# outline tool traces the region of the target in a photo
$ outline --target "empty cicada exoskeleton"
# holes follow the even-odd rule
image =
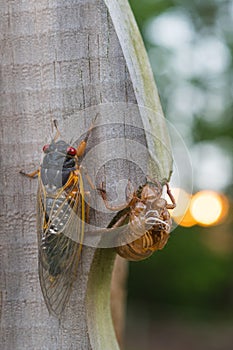
[[[167,242],[171,230],[172,222],[168,209],[172,209],[175,208],[175,201],[167,183],[166,185],[168,194],[172,203],[170,204],[163,198],[161,198],[162,194],[162,186],[159,181],[148,181],[144,186],[140,187],[138,191],[134,194],[124,210],[122,210],[122,215],[124,216],[124,220],[118,215],[118,221],[112,219],[113,225],[110,223],[109,227],[115,228],[121,225],[128,217],[130,235],[135,238],[129,243],[116,247],[117,253],[122,257],[128,260],[135,261],[140,261],[152,255],[155,251],[163,249]],[[110,207],[106,199],[106,195],[105,191],[102,191],[102,196],[105,202],[106,206],[110,209],[116,210],[116,207]]]

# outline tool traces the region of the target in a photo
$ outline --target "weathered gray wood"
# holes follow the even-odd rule
[[[128,62],[120,44],[111,18],[104,0],[44,0],[18,1],[2,0],[0,10],[1,87],[0,93],[1,125],[1,190],[0,194],[1,208],[0,266],[1,320],[1,349],[50,349],[65,349],[93,350],[100,349],[94,341],[91,327],[97,326],[90,323],[90,308],[86,316],[86,297],[89,274],[98,282],[98,273],[103,282],[103,288],[110,288],[108,282],[111,275],[112,264],[106,265],[106,275],[102,275],[102,269],[111,251],[100,251],[93,248],[84,247],[77,278],[70,301],[60,321],[49,315],[42,297],[38,279],[37,266],[37,247],[35,214],[37,182],[19,176],[19,169],[30,170],[37,168],[40,162],[42,146],[50,140],[52,119],[57,119],[63,138],[69,141],[71,136],[77,139],[89,126],[95,113],[78,113],[84,109],[108,102],[124,102],[136,104],[138,102],[135,94]],[[106,167],[102,167],[96,180],[98,182],[105,173],[108,184],[109,197],[114,196],[113,188],[122,175],[139,183],[141,174],[126,162],[110,162]],[[113,335],[110,314],[105,314],[106,324],[104,350],[116,349],[117,345]],[[103,213],[91,215],[91,223],[106,225],[107,219]],[[100,128],[93,132],[93,142],[97,142],[110,136]],[[132,115],[132,123],[144,127],[138,112]],[[134,137],[146,145],[145,135],[134,133]],[[102,148],[103,154],[111,151],[103,143]],[[102,112],[98,124],[105,123],[105,117]],[[117,133],[115,128],[109,127],[109,135]],[[124,137],[124,130],[119,127],[118,136]],[[91,288],[88,292],[88,300],[93,302]],[[88,284],[94,287],[93,280],[91,276]],[[104,290],[98,284],[98,289],[104,295]],[[90,273],[92,263],[95,271]],[[107,335],[110,328],[111,340]],[[101,264],[96,264],[96,258]],[[144,89],[141,85],[138,90]],[[102,154],[97,155],[101,159]]]
[[[145,131],[145,135],[147,140],[149,156],[149,169],[148,174],[152,177],[158,178],[163,183],[168,182],[171,176],[173,164],[173,160],[168,132],[156,86],[153,75],[144,46],[143,42],[134,17],[130,8],[127,0],[104,0],[107,6],[122,48],[133,86],[137,103],[140,109],[140,114]]]

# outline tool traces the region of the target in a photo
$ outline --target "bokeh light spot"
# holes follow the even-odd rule
[[[171,190],[176,202],[176,208],[170,211],[171,216],[175,222],[175,223],[185,227],[190,227],[196,224],[196,222],[192,216],[190,212],[189,207],[191,199],[191,194],[187,193],[184,189],[180,188],[172,188]],[[169,203],[169,199],[167,195],[166,199]]]
[[[220,222],[223,216],[225,210],[223,200],[221,195],[213,191],[200,191],[194,195],[191,202],[190,209],[191,214],[198,224],[202,226],[207,226],[216,224]]]

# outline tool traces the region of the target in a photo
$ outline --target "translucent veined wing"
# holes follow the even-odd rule
[[[75,178],[71,187],[65,189],[61,188],[58,192],[57,196],[52,196],[46,193],[46,192],[39,175],[39,182],[37,200],[37,209],[38,255],[39,275],[41,287],[45,302],[50,313],[58,317],[61,315],[69,299],[73,283],[77,275],[78,265],[82,248],[82,243],[84,235],[85,208],[83,184],[81,174],[77,175],[72,174]]]

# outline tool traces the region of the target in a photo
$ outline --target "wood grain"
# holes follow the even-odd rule
[[[87,281],[94,288],[93,279],[89,277],[92,264],[96,267],[96,258],[100,263],[96,269],[94,281],[98,284],[104,276],[101,271],[105,261],[114,261],[114,253],[110,250],[99,251],[95,248],[84,247],[77,278],[70,301],[60,321],[49,315],[42,297],[38,279],[37,266],[36,214],[36,193],[37,183],[20,176],[19,170],[31,171],[39,167],[42,146],[51,139],[53,119],[57,119],[62,138],[69,142],[71,137],[76,140],[88,129],[98,106],[111,103],[133,103],[136,107],[138,102],[135,92],[130,65],[122,49],[121,38],[117,33],[109,10],[104,0],[41,0],[21,1],[2,0],[0,10],[0,37],[1,71],[0,102],[1,116],[0,124],[1,140],[1,190],[0,194],[1,214],[0,262],[1,324],[1,350],[29,349],[48,350],[63,349],[95,350],[100,349],[90,338],[91,327],[86,314]],[[99,175],[94,179],[98,182],[104,175],[107,180],[109,195],[114,197],[114,188],[121,176],[132,179],[138,185],[144,175],[128,161],[112,161],[100,169],[95,167],[97,163],[93,163],[93,173]],[[125,136],[124,128],[117,129],[110,124],[106,129],[99,127],[94,130],[90,143],[90,147],[116,134],[121,137]],[[117,349],[110,316],[105,314],[105,349]],[[93,224],[105,226],[109,218],[100,211],[92,211],[90,220]],[[139,140],[146,148],[147,142],[145,135],[134,130],[134,139]],[[138,108],[132,116],[131,122],[143,127]],[[98,150],[97,159],[112,151],[103,144]],[[110,280],[113,263],[109,263],[106,267],[107,282]],[[110,285],[106,282],[101,293],[109,298]],[[106,121],[103,111],[98,122],[101,127]],[[146,157],[139,153],[138,157],[146,164]],[[93,304],[90,288],[87,299]],[[120,115],[118,121],[122,124],[124,116]],[[144,88],[140,85],[137,97]],[[101,313],[96,316],[101,319]],[[97,277],[100,272],[100,281]]]

